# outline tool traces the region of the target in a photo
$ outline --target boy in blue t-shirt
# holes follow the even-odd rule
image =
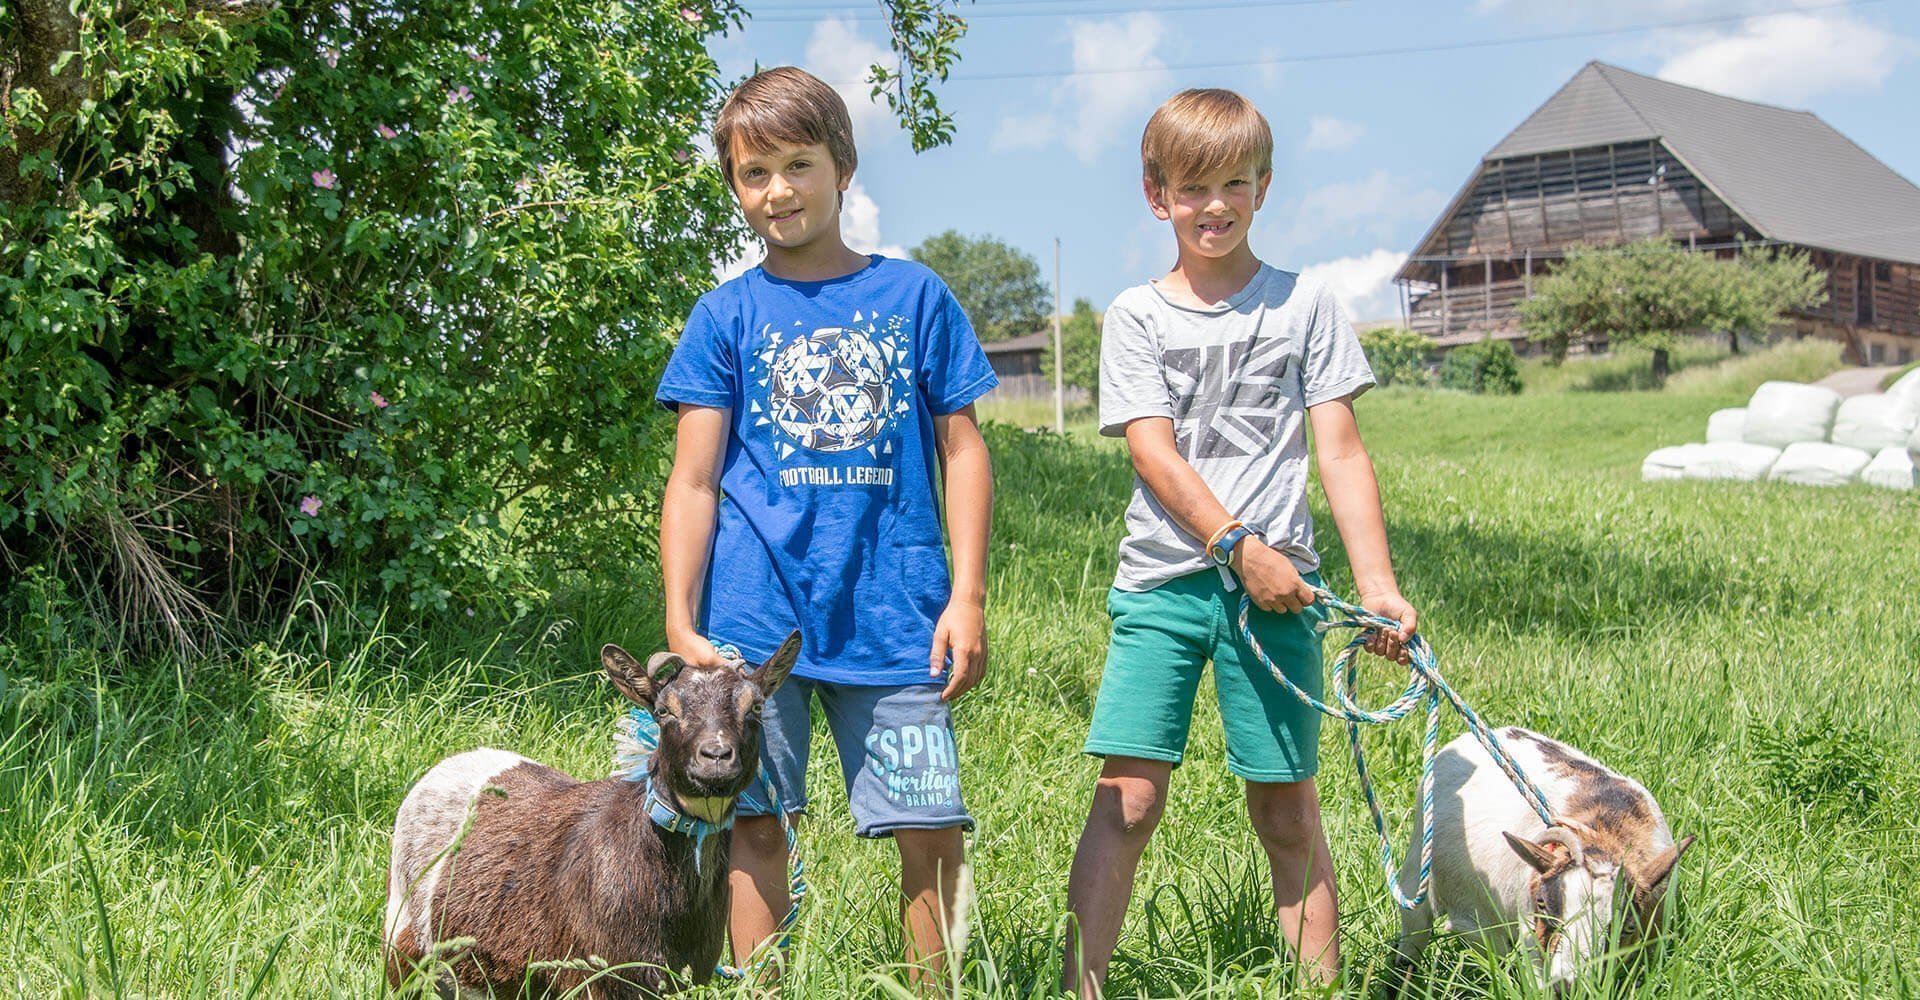
[[[929,977],[940,967],[970,818],[961,799],[949,704],[980,681],[985,668],[984,590],[992,488],[990,464],[971,404],[998,384],[964,312],[938,277],[917,263],[855,253],[842,241],[840,208],[857,162],[847,108],[830,86],[797,68],[758,72],[729,96],[717,119],[713,145],[745,219],[767,245],[762,265],[704,295],[691,312],[656,397],[678,413],[675,459],[664,498],[661,539],[667,644],[690,664],[720,663],[716,643],[732,644],[749,662],[766,658],[794,628],[805,638],[794,676],[765,706],[763,764],[789,813],[804,811],[811,700],[818,697],[837,748],[858,835],[893,838],[899,850],[908,961]],[[755,792],[741,798],[732,849],[730,936],[735,963],[744,963],[774,931],[789,905],[785,843],[774,809]],[[939,473],[945,480],[952,581],[939,519]]]

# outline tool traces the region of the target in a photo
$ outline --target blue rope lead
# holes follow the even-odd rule
[[[1250,627],[1251,598],[1242,593],[1238,618],[1241,636],[1264,667],[1299,700],[1327,716],[1346,721],[1354,765],[1379,839],[1382,865],[1391,894],[1401,908],[1412,909],[1424,903],[1430,890],[1434,825],[1434,764],[1438,749],[1440,703],[1444,698],[1462,717],[1466,725],[1545,824],[1554,825],[1552,810],[1540,790],[1529,780],[1496,735],[1442,678],[1433,652],[1422,635],[1416,633],[1406,645],[1411,660],[1409,685],[1396,701],[1376,711],[1363,708],[1353,700],[1352,684],[1357,672],[1351,666],[1373,632],[1399,629],[1399,623],[1342,600],[1323,588],[1314,588],[1317,601],[1342,616],[1315,626],[1322,634],[1339,628],[1359,630],[1333,661],[1332,680],[1338,707],[1327,705],[1298,687],[1267,656]],[[1408,898],[1399,883],[1386,823],[1367,769],[1360,739],[1360,724],[1383,725],[1402,719],[1424,700],[1427,719],[1419,794],[1422,817],[1419,880],[1415,894]]]

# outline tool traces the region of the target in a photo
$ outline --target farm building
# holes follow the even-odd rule
[[[1591,62],[1488,153],[1397,274],[1410,326],[1449,347],[1490,336],[1524,342],[1514,309],[1566,247],[1581,244],[1609,244],[1666,234],[1704,252],[1733,254],[1737,244],[1801,248],[1827,276],[1827,304],[1790,317],[1793,332],[1840,340],[1855,363],[1904,364],[1920,355],[1920,189],[1814,115],[1736,99]]]

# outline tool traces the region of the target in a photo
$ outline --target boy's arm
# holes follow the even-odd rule
[[[1370,652],[1404,663],[1409,660],[1403,644],[1416,632],[1416,612],[1399,592],[1391,564],[1376,476],[1358,429],[1350,394],[1308,408],[1319,477],[1350,562],[1361,605],[1374,613],[1402,622],[1399,633],[1376,633],[1367,647]]]
[[[716,523],[720,471],[730,419],[729,409],[681,404],[677,411],[675,456],[663,499],[660,538],[666,636],[669,649],[693,665],[718,665],[724,661],[706,637],[699,633],[697,623],[710,549]]]
[[[952,589],[949,602],[936,625],[930,657],[930,676],[939,677],[950,652],[954,666],[940,697],[950,701],[967,692],[983,678],[988,658],[984,614],[988,539],[990,534],[993,485],[990,458],[976,421],[972,404],[934,419],[935,436],[945,484],[946,524],[951,553]]]
[[[1204,540],[1236,516],[1227,510],[1177,449],[1172,420],[1164,417],[1144,417],[1127,422],[1124,432],[1135,469],[1156,500],[1190,535]],[[1316,602],[1315,594],[1286,555],[1271,548],[1256,536],[1248,536],[1233,548],[1232,566],[1253,602],[1266,611],[1294,613]]]

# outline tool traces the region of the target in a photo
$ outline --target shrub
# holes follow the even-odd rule
[[[736,17],[730,7],[567,0],[550,4],[275,5],[79,0],[62,72],[81,90],[73,99],[9,73],[0,161],[19,164],[0,211],[0,565],[54,567],[68,578],[117,592],[134,627],[152,625],[186,639],[195,620],[265,609],[311,572],[354,565],[414,609],[526,601],[554,565],[624,571],[647,553],[659,471],[671,430],[649,401],[678,325],[740,229],[722,178],[691,152],[720,88],[704,37]],[[0,9],[0,38],[31,28]]]
[[[1879,799],[1883,776],[1882,761],[1889,757],[1889,749],[1877,743],[1867,731],[1855,725],[1836,721],[1829,712],[1787,731],[1750,723],[1748,732],[1768,788],[1803,808],[1833,808],[1845,814],[1865,815]]]
[[[1389,327],[1381,327],[1362,332],[1358,338],[1376,379],[1381,386],[1399,385],[1421,385],[1427,381],[1426,360],[1435,347],[1430,338],[1411,330]]]
[[[1439,369],[1439,381],[1442,386],[1474,393],[1503,394],[1518,394],[1522,388],[1517,357],[1509,343],[1490,339],[1457,347],[1447,353]]]

